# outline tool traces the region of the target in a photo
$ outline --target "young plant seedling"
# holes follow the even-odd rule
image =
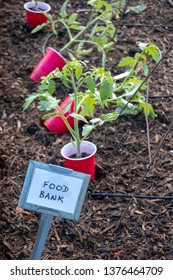
[[[58,110],[59,114],[66,125],[78,150],[78,157],[80,157],[80,143],[87,138],[95,127],[101,126],[106,122],[112,121],[116,120],[122,110],[123,106],[127,106],[123,113],[136,115],[138,113],[142,110],[146,111],[145,99],[139,91],[140,87],[143,82],[142,78],[142,74],[146,75],[148,72],[147,61],[147,57],[152,57],[153,60],[157,62],[161,56],[159,49],[152,43],[140,43],[139,45],[141,52],[137,52],[134,57],[126,57],[121,60],[118,67],[126,66],[131,68],[127,71],[115,77],[112,76],[110,72],[102,68],[93,67],[89,70],[84,62],[76,60],[67,63],[60,72],[58,68],[47,76],[43,77],[37,91],[27,97],[24,104],[24,110],[36,99],[38,99],[38,109],[42,111],[48,111],[54,109]],[[59,105],[60,100],[53,96],[57,89],[55,79],[59,79],[65,87],[72,89],[72,94],[71,99],[74,100],[74,112],[70,114],[74,119],[74,129],[69,125],[68,120],[64,115],[65,112],[69,110],[70,104],[65,107],[65,111],[60,110]],[[150,104],[148,112],[149,116],[153,118],[156,116],[151,105]],[[81,132],[79,128],[78,120],[82,120],[85,123]],[[44,119],[55,116],[54,114],[47,114],[42,118]],[[117,82],[123,77],[124,81],[121,83]],[[97,108],[100,107],[101,112],[99,116]],[[130,103],[127,99],[131,98]],[[84,118],[89,115],[88,119]],[[145,85],[141,88],[144,89]],[[112,109],[112,104],[114,105]]]
[[[32,0],[33,3],[34,1],[34,7],[35,11],[38,11],[39,9],[38,5],[38,1],[36,0]]]
[[[158,63],[161,58],[161,53],[159,49],[155,44],[150,42],[151,43],[138,43],[138,48],[139,46],[140,52],[135,53],[134,57],[129,56],[122,58],[118,66],[121,67],[125,67],[127,71],[123,75],[124,81],[120,84],[117,83],[118,86],[116,90],[118,92],[122,92],[113,99],[113,103],[116,103],[117,107],[116,112],[123,114],[127,114],[136,115],[142,111],[146,114],[153,119],[157,116],[155,113],[151,104],[146,104],[145,98],[138,89],[145,90],[147,86],[145,82],[143,85],[144,77],[148,76],[149,70],[148,66],[151,61]],[[117,76],[116,80],[118,83],[119,76]],[[123,109],[125,105],[127,108]],[[130,98],[130,102],[128,101]]]
[[[67,31],[68,37],[67,43],[59,51],[61,54],[66,51],[68,54],[71,60],[73,60],[77,58],[80,59],[84,56],[92,53],[94,47],[101,54],[101,64],[104,69],[107,57],[107,52],[108,52],[114,49],[114,45],[117,41],[116,30],[115,24],[113,23],[113,19],[118,19],[118,16],[125,5],[126,1],[125,0],[117,1],[118,2],[112,1],[94,0],[90,0],[86,1],[90,7],[88,20],[85,25],[78,21],[79,13],[75,12],[71,14],[68,13],[68,5],[71,0],[66,0],[62,6],[59,14],[58,19],[53,19],[52,15],[48,14],[45,14],[50,22],[40,25],[31,32],[34,33],[40,30],[46,26],[50,25],[52,30],[55,35],[58,35],[58,30],[63,27]],[[143,7],[144,10],[144,4]]]

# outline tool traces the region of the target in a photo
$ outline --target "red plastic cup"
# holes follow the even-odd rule
[[[30,76],[30,78],[37,82],[41,81],[41,77],[46,76],[50,73],[57,68],[61,71],[64,66],[65,66],[66,62],[62,55],[52,48],[49,47],[43,57],[37,65],[33,71]]]
[[[26,10],[26,20],[27,24],[32,26],[35,27],[42,24],[47,22],[47,18],[42,12],[38,11],[35,11],[31,9],[35,6],[34,2],[28,2],[24,5],[24,9]],[[49,12],[51,9],[50,5],[47,4],[43,2],[37,2],[38,4],[38,8],[43,11],[45,12]]]
[[[71,158],[71,156],[77,153],[77,150],[72,143],[69,143],[64,146],[61,150],[61,155],[63,156],[65,163],[66,167],[74,170],[75,171],[85,173],[90,175],[91,176],[91,180],[94,180],[95,176],[95,159],[97,148],[94,144],[88,141],[82,141],[81,146],[81,152],[84,153],[88,154],[90,155],[84,158]]]
[[[50,118],[45,121],[44,120],[44,124],[51,132],[55,132],[59,135],[66,133],[68,130],[67,126],[65,124],[60,116],[59,117],[58,110],[56,110],[53,112],[58,114],[56,115],[58,116]],[[72,116],[68,116],[73,112],[74,112],[74,101],[71,102],[70,110],[63,115],[66,117],[69,124],[73,129],[74,126],[74,118]],[[70,101],[71,96],[70,95],[61,103],[60,108],[62,111],[65,107]],[[80,108],[80,110],[79,113],[81,110]]]

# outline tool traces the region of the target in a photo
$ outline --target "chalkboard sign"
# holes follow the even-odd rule
[[[90,179],[90,175],[82,173],[73,171],[73,170],[54,165],[48,164],[43,163],[31,160],[29,164],[24,184],[19,202],[18,207],[40,212],[54,216],[58,216],[78,221],[80,216],[81,211]]]

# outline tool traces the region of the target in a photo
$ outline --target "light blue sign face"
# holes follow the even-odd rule
[[[30,161],[24,184],[19,202],[18,207],[36,211],[52,215],[75,220],[79,220],[80,215],[83,204],[88,186],[90,178],[90,176],[86,174],[73,171],[73,170],[65,168],[59,166],[51,165],[34,161]]]

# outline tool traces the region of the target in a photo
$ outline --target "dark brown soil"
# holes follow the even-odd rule
[[[97,164],[95,181],[90,182],[85,204],[79,223],[59,218],[54,218],[42,257],[44,259],[119,259],[123,260],[132,259],[173,259],[173,200],[137,198],[131,200],[128,207],[129,198],[106,197],[101,199],[90,195],[95,192],[130,194],[134,193],[145,196],[173,196],[173,127],[169,132],[157,155],[153,164],[142,181],[143,176],[149,163],[145,115],[141,114],[136,117],[128,116],[119,118],[115,123],[111,123],[97,129],[88,139],[97,145]],[[0,166],[1,170],[1,231],[0,258],[7,260],[29,259],[39,226],[40,214],[17,207],[28,165],[30,160],[35,160],[65,166],[59,150],[69,141],[69,133],[59,136],[48,132],[41,122],[41,113],[37,111],[35,104],[26,111],[22,113],[22,107],[25,97],[37,88],[37,84],[28,77],[42,56],[42,47],[49,34],[49,30],[45,30],[34,35],[30,33],[31,28],[25,24],[25,14],[22,0],[10,0],[8,1],[0,1],[0,37],[1,64],[0,68],[1,82],[0,126],[1,140]],[[121,22],[124,26],[118,27],[118,42],[113,52],[109,55],[107,67],[114,74],[118,74],[117,65],[122,56],[134,54],[136,48],[136,42],[145,42],[152,41],[158,45],[163,55],[168,50],[173,40],[173,8],[167,0],[154,1],[148,0],[144,1],[148,6],[147,10],[140,14],[131,13],[124,16]],[[149,129],[152,158],[157,150],[173,119],[173,98],[168,96],[173,96],[173,50],[171,50],[157,69],[150,77],[149,96],[167,96],[163,98],[149,98],[158,116],[156,120],[149,120]],[[66,35],[60,32],[57,39],[51,38],[48,45],[59,50]],[[52,8],[51,13],[56,14],[63,1],[48,0]],[[100,65],[97,52],[86,58],[94,65]],[[85,8],[84,1],[72,1],[76,10]],[[69,94],[59,87],[58,98],[64,99]],[[125,24],[141,24],[149,26],[125,27]],[[82,12],[83,18],[87,17],[87,12]],[[140,1],[130,1],[131,5]]]
[[[84,158],[89,156],[89,154],[85,153],[81,153],[81,158]],[[77,154],[73,154],[68,157],[72,158],[78,158],[78,155]]]

